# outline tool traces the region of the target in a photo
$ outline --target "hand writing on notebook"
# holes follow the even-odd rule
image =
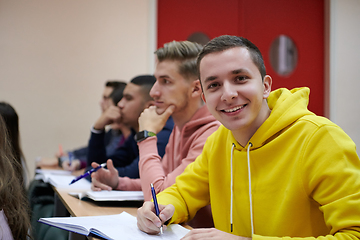
[[[106,190],[110,191],[118,186],[119,181],[117,168],[116,170],[111,159],[107,159],[107,169],[102,168],[95,172],[91,174],[92,181],[91,185],[91,189],[94,191]],[[94,168],[95,168],[100,165],[94,162],[90,165]]]
[[[174,206],[170,204],[168,205],[163,205],[159,204],[160,213],[159,217],[156,215],[155,210],[154,203],[150,201],[145,201],[143,206],[138,209],[137,214],[137,225],[140,230],[149,234],[158,234],[160,231],[160,227],[163,225],[164,232],[166,230],[166,226],[164,223],[171,218],[175,210]],[[230,240],[252,240],[249,238],[243,237],[224,232],[214,228],[198,228],[192,230],[184,236],[181,240],[193,239],[208,239],[221,240],[225,239]]]
[[[144,232],[151,234],[157,234],[160,232],[160,228],[163,224],[163,228],[164,232],[166,229],[166,225],[164,225],[165,222],[172,217],[173,214],[175,209],[173,205],[169,204],[170,205],[164,205],[158,204],[160,213],[158,218],[155,211],[154,203],[150,201],[146,201],[143,205],[143,206],[138,209],[137,214],[137,224],[139,229]]]

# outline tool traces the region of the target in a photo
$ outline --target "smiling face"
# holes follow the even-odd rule
[[[173,114],[174,117],[187,109],[189,103],[192,90],[192,81],[184,78],[179,72],[179,62],[171,60],[165,60],[157,63],[154,75],[156,78],[156,82],[152,88],[150,92],[150,96],[154,99],[158,114],[162,114],[165,110],[165,109],[171,105],[175,105],[175,110]]]
[[[259,70],[252,60],[249,52],[246,48],[240,47],[234,47],[223,51],[211,53],[204,56],[200,63],[200,71],[201,81],[203,88],[203,97],[209,110],[214,116],[218,120],[227,128],[232,131],[236,139],[239,141],[236,135],[241,136],[249,140],[269,115],[270,111],[267,105],[266,100],[271,90],[271,77],[266,75],[263,81]],[[241,144],[247,144],[245,143],[238,142]]]

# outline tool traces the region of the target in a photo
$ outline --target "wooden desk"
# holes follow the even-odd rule
[[[106,215],[119,214],[125,211],[131,215],[136,216],[138,208],[142,205],[142,201],[134,201],[126,202],[128,201],[108,202],[98,202],[90,200],[81,200],[68,194],[68,192],[80,192],[85,190],[68,189],[64,189],[53,187],[55,194],[55,202],[54,217],[65,217],[70,215],[74,217],[91,216]],[[88,239],[84,236],[71,232],[69,232],[68,240],[83,240]],[[73,175],[77,176],[83,174],[84,170],[80,170],[73,173]],[[94,238],[88,238],[91,239],[96,239]]]
[[[77,217],[86,216],[91,216],[106,215],[119,214],[125,211],[131,215],[136,216],[138,207],[142,205],[142,201],[136,202],[120,202],[96,202],[91,200],[87,201],[78,199],[68,194],[69,191],[76,192],[73,190],[69,190],[54,188],[55,194],[55,214],[59,216],[63,216],[64,210],[60,209],[65,207],[71,216]],[[69,232],[69,240],[81,240],[88,239],[84,236],[71,232]],[[96,238],[87,238],[93,240],[99,240]],[[56,200],[58,199],[62,202],[60,203]]]
[[[82,192],[72,189],[61,189],[53,187],[55,194],[55,202],[54,217],[66,217],[70,215],[75,217],[90,216],[106,215],[119,214],[125,211],[133,216],[137,216],[137,209],[142,205],[142,201],[133,201],[129,202],[125,201],[113,202],[101,202],[81,200],[68,194],[68,192]],[[75,233],[69,232],[69,240],[83,240],[87,237]],[[62,169],[55,165],[51,167],[45,166],[40,167],[43,169]],[[73,173],[74,177],[80,175],[84,173],[84,169]],[[91,239],[96,239],[94,238],[88,238]]]
[[[61,201],[72,216],[80,217],[81,216],[93,216],[104,215],[119,214],[124,211],[125,211],[134,216],[136,216],[137,212],[137,208],[143,204],[141,203],[135,203],[117,202],[99,203],[92,201],[86,201],[78,199],[68,194],[69,190],[60,190],[55,188],[55,191]]]
[[[53,187],[55,194],[55,216],[63,216],[63,214],[57,215],[56,214],[58,207],[63,208],[62,212],[66,212],[64,208],[69,212],[71,216],[77,217],[88,216],[93,216],[106,215],[119,214],[124,211],[134,216],[138,215],[137,214],[137,209],[142,206],[142,201],[137,201],[99,202],[94,201],[90,200],[81,200],[68,194],[68,192],[76,192],[76,190],[62,189],[57,188]],[[69,240],[83,240],[87,237],[75,233],[69,232]],[[83,169],[82,171],[75,172],[74,175],[79,175],[83,173]],[[182,226],[191,230],[192,228],[186,224]],[[99,239],[93,238],[88,239],[95,240]]]

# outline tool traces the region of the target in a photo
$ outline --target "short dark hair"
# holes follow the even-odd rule
[[[207,43],[199,54],[197,60],[197,67],[199,72],[200,63],[203,58],[210,53],[219,52],[232,48],[237,47],[241,47],[246,48],[249,52],[252,60],[259,70],[263,80],[266,74],[266,70],[263,58],[261,53],[257,46],[247,39],[242,37],[226,35],[222,35],[211,40]],[[200,71],[199,73],[199,80],[200,78]]]
[[[106,80],[105,86],[108,87],[116,88],[120,86],[125,82],[121,80],[108,80],[107,82]]]
[[[130,81],[130,82],[141,87],[145,102],[146,101],[148,101],[153,100],[149,93],[150,93],[151,88],[152,88],[156,81],[156,78],[152,75],[140,75],[135,77]]]
[[[197,43],[188,41],[173,41],[168,43],[164,44],[164,47],[158,49],[155,52],[159,61],[160,62],[166,60],[173,60],[179,62],[179,73],[185,78],[190,80],[194,80],[198,79],[198,70],[196,64],[196,59],[200,51],[202,50],[203,46]]]
[[[112,100],[115,106],[116,106],[118,102],[122,99],[123,95],[123,91],[125,88],[127,84],[124,82],[119,82],[118,86],[114,88],[110,95],[109,96]]]

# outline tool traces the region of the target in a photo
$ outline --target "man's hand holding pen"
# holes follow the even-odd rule
[[[156,214],[154,202],[148,201],[146,201],[141,208],[138,209],[137,214],[137,224],[139,229],[144,232],[151,234],[156,234],[160,233],[160,228],[162,225],[165,232],[166,228],[165,222],[171,218],[175,210],[174,206],[170,204],[168,205],[164,205],[158,204],[160,213],[158,217]]]
[[[98,170],[98,171],[91,174],[92,181],[91,185],[91,189],[94,191],[106,190],[110,191],[118,186],[119,180],[118,172],[116,168],[113,165],[112,159],[108,159],[107,162],[107,169],[102,168]],[[94,162],[90,165],[94,168],[95,168],[100,165]]]

